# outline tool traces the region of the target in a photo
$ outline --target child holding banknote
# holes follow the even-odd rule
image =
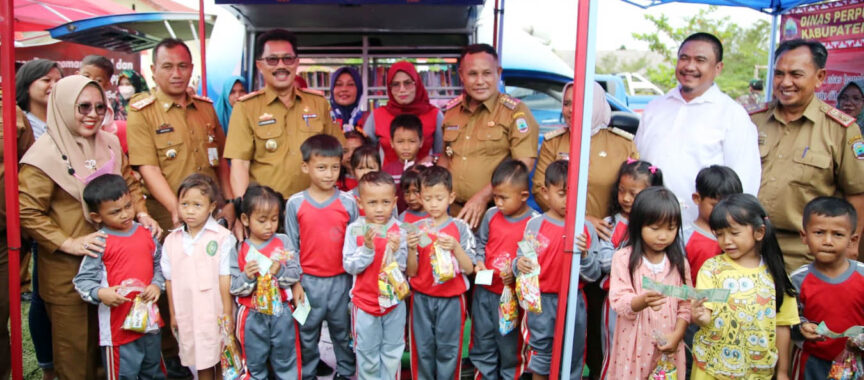
[[[771,379],[775,372],[779,380],[788,379],[790,327],[799,323],[794,289],[785,271],[782,256],[773,225],[756,198],[748,194],[733,194],[720,201],[711,213],[709,224],[724,253],[706,260],[697,276],[697,289],[725,288],[731,290],[727,302],[707,302],[695,301],[693,305],[693,322],[701,327],[693,340],[693,380],[725,378]]]

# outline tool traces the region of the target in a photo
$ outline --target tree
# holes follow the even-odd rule
[[[654,24],[656,31],[648,33],[633,33],[634,38],[648,43],[649,49],[662,55],[665,63],[647,68],[646,74],[647,78],[666,91],[677,85],[674,70],[679,43],[692,33],[705,32],[715,35],[722,41],[724,50],[723,62],[724,66],[722,73],[715,80],[722,90],[734,98],[747,92],[749,82],[753,77],[755,67],[765,65],[768,59],[770,24],[762,19],[753,24],[743,27],[733,22],[729,16],[718,18],[715,14],[717,7],[711,6],[683,19],[684,26],[673,26],[666,15],[657,16],[645,15],[645,18]]]

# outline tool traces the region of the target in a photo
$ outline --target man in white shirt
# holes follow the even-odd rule
[[[645,109],[635,139],[641,158],[660,168],[663,172],[665,185],[675,193],[682,205],[682,221],[688,224],[697,218],[698,210],[690,197],[695,190],[695,177],[700,169],[713,164],[729,166],[739,175],[745,192],[756,195],[759,188],[761,173],[761,165],[758,147],[757,130],[743,107],[719,89],[713,79],[722,72],[722,43],[714,36],[707,33],[696,33],[686,38],[679,48],[675,75],[680,85],[654,100]]]

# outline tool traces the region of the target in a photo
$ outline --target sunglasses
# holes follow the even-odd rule
[[[81,103],[77,104],[77,110],[80,114],[85,115],[89,115],[91,111],[95,108],[96,114],[100,116],[104,116],[107,110],[107,106],[103,103],[98,103],[94,104],[87,102],[89,103]]]
[[[293,65],[297,61],[298,57],[296,56],[284,56],[280,57],[274,56],[268,56],[270,57],[265,57],[258,59],[265,62],[269,66],[274,67],[278,65],[280,61],[286,65]]]
[[[404,80],[406,81],[398,82],[391,82],[389,86],[393,89],[398,89],[401,87],[403,87],[407,89],[410,89],[415,87],[415,82],[412,80]]]

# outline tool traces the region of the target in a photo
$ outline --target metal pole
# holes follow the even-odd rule
[[[8,251],[8,286],[9,298],[11,349],[11,369],[12,379],[19,380],[23,379],[22,354],[22,332],[20,286],[20,248],[21,244],[20,233],[18,186],[18,172],[16,106],[15,101],[16,97],[14,84],[15,74],[14,70],[15,62],[14,35],[14,5],[13,0],[3,0],[2,5],[2,13],[0,19],[0,54],[3,58],[0,64],[0,77],[2,77],[3,113],[4,153],[3,157],[5,169],[6,228]],[[5,320],[0,322],[6,324]]]
[[[497,37],[497,45],[495,46],[497,53],[499,57],[499,65],[503,64],[503,47],[504,43],[503,39],[504,35],[505,1],[507,0],[500,0],[500,9],[497,10],[498,17],[497,30],[496,29]]]
[[[772,21],[769,50],[769,56],[768,69],[765,82],[765,101],[769,103],[772,99],[773,91],[773,79],[774,72],[776,43],[778,38],[777,34],[780,14],[774,13],[772,16]]]
[[[565,220],[565,248],[569,254],[565,256],[565,263],[569,260],[569,279],[563,283],[559,295],[559,306],[557,316],[550,379],[569,378],[571,371],[576,314],[580,293],[578,289],[581,264],[581,257],[575,246],[575,237],[584,230],[587,189],[588,166],[590,153],[590,129],[593,106],[593,90],[596,43],[597,0],[579,0],[578,5],[573,94],[573,109],[570,130],[570,157],[568,174],[567,213]],[[567,301],[565,309],[560,302],[565,296]],[[559,361],[561,364],[561,373],[557,372]],[[562,342],[563,336],[563,354],[561,354]]]
[[[495,0],[495,3],[493,11],[493,43],[492,45],[497,51],[498,47],[498,32],[499,10],[499,0]]]
[[[208,96],[206,67],[206,34],[204,10],[204,0],[199,0],[199,16],[198,29],[201,64],[201,82],[202,94],[205,98]]]

